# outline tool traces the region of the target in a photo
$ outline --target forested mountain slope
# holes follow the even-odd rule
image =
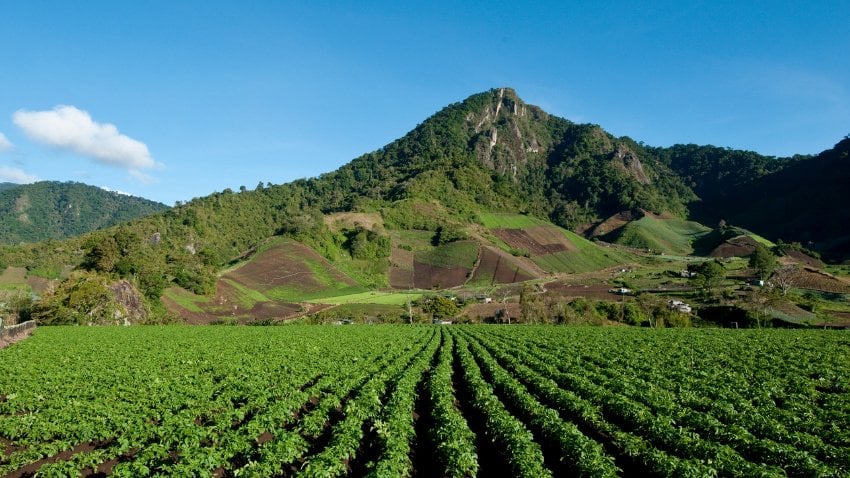
[[[26,185],[4,183],[0,189],[0,243],[11,244],[42,241],[48,239],[60,239],[78,235],[165,210],[167,206],[150,200],[122,194],[75,182],[44,181]]]

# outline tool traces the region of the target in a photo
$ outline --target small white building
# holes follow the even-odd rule
[[[668,308],[684,313],[691,313],[692,309],[690,305],[682,301],[676,300],[668,300]]]

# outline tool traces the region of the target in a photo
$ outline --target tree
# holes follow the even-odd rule
[[[755,269],[761,280],[767,279],[776,268],[778,264],[777,260],[773,253],[768,248],[761,244],[757,244],[753,252],[749,258],[749,267]]]
[[[716,260],[712,261],[707,261],[699,264],[687,266],[689,271],[698,273],[694,279],[693,279],[698,287],[708,293],[718,286],[725,277],[725,269],[721,263]]]
[[[520,314],[521,318],[524,323],[538,323],[547,321],[547,312],[543,304],[540,300],[538,295],[534,291],[532,286],[528,284],[524,284],[520,292]]]
[[[795,285],[800,271],[800,266],[797,264],[789,264],[777,268],[771,278],[772,282],[781,290],[783,297]]]
[[[51,292],[45,295],[33,308],[31,315],[40,325],[66,325],[115,324],[118,316],[126,315],[126,310],[116,299],[116,295],[110,288],[110,283],[108,278],[93,272],[83,271],[78,271],[62,282]]]
[[[99,240],[93,239],[93,243],[84,260],[84,267],[87,269],[102,272],[112,272],[115,265],[120,258],[121,254],[118,244],[113,236],[108,236]]]
[[[752,288],[745,296],[745,300],[751,317],[755,319],[757,327],[760,328],[765,324],[768,317],[768,310],[771,304],[774,300],[774,296],[769,289],[760,287],[758,288]]]
[[[446,320],[454,317],[459,311],[457,304],[452,300],[448,298],[439,296],[434,296],[423,299],[421,305],[423,312],[430,314],[434,320]]]
[[[439,226],[436,231],[434,236],[432,238],[432,245],[437,246],[453,242],[467,239],[468,237],[466,233],[456,226]]]

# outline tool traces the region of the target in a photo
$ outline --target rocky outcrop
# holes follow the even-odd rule
[[[652,182],[645,172],[641,162],[635,153],[634,153],[624,145],[621,144],[617,146],[617,150],[615,154],[615,158],[620,161],[624,170],[638,182],[643,185],[647,185]]]
[[[139,291],[126,280],[120,280],[109,287],[115,298],[115,302],[121,307],[116,307],[113,312],[116,323],[123,325],[129,325],[135,323],[143,323],[148,317],[148,312]]]
[[[547,119],[548,115],[537,107],[526,105],[511,88],[501,88],[492,92],[491,101],[478,111],[469,112],[466,117],[467,127],[473,135],[472,143],[479,161],[487,167],[501,174],[516,178],[517,171],[527,165],[531,157],[545,152],[552,143],[551,138],[545,138],[536,131],[532,123]]]

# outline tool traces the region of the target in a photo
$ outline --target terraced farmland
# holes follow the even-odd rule
[[[850,471],[850,335],[840,332],[772,330],[666,330],[493,326],[370,326],[328,327],[290,326],[282,327],[226,327],[40,328],[30,339],[0,351],[0,476],[391,476],[846,476]]]

